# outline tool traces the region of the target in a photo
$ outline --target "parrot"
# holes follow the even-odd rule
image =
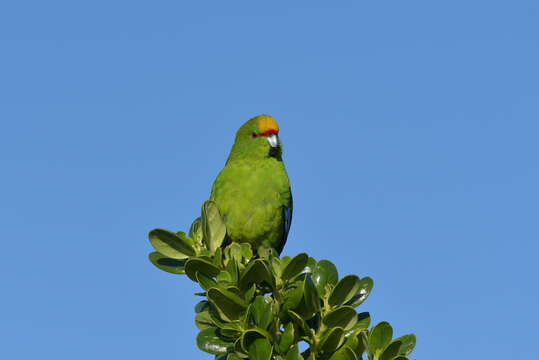
[[[280,255],[286,242],[291,225],[293,204],[290,182],[282,158],[282,146],[279,137],[279,127],[275,119],[268,115],[260,115],[250,119],[241,126],[236,134],[235,140],[225,165],[216,178],[212,186],[210,198],[216,205],[226,226],[226,242],[249,243],[255,252],[263,248],[274,248]]]

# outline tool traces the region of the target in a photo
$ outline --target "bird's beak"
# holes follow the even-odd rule
[[[273,134],[269,136],[268,135],[267,140],[270,145],[270,146],[274,148],[278,146],[278,138],[276,134]]]

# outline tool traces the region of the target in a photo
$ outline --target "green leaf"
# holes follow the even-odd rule
[[[218,275],[221,270],[210,262],[204,259],[200,258],[191,258],[186,262],[185,267],[185,272],[191,280],[197,282],[196,273],[198,272],[205,275],[209,277],[214,277]]]
[[[374,356],[377,354],[382,352],[390,343],[392,338],[393,332],[391,325],[387,322],[380,322],[370,330],[368,341],[370,353]]]
[[[230,281],[233,283],[237,284],[239,280],[239,270],[237,262],[233,259],[229,259],[226,268],[227,273],[230,275]]]
[[[222,271],[216,276],[216,280],[223,285],[229,284],[232,283],[231,275],[226,271]]]
[[[308,313],[307,319],[311,318],[316,313],[320,311],[320,299],[310,274],[307,274],[303,282],[303,291],[305,306],[307,315]]]
[[[179,259],[184,259],[195,255],[195,252],[191,245],[186,241],[185,234],[181,236],[167,230],[161,229],[155,229],[149,232],[149,239],[153,247],[160,253],[170,258]]]
[[[233,353],[230,354],[229,353],[226,359],[227,360],[243,360],[242,358],[237,355]]]
[[[289,309],[295,309],[299,306],[301,301],[303,298],[303,293],[304,289],[303,282],[299,281],[296,281],[285,291],[284,296],[285,296],[284,303],[284,308],[288,310]]]
[[[415,347],[416,343],[416,338],[415,334],[408,334],[395,339],[401,342],[401,346],[398,353],[400,355],[409,356],[412,352]]]
[[[313,271],[317,263],[315,259],[311,257],[309,257],[307,263],[302,271],[302,273],[307,274],[312,274]]]
[[[285,327],[284,331],[281,336],[280,339],[278,346],[278,351],[281,353],[285,354],[290,347],[294,342],[294,327],[292,322],[289,322]]]
[[[279,274],[283,275],[282,274],[284,270],[288,265],[292,259],[290,256],[284,256],[279,259],[280,265],[280,269]]]
[[[226,226],[220,214],[216,204],[212,201],[208,200],[203,203],[201,220],[204,237],[207,247],[212,253],[221,246],[226,234]]]
[[[366,278],[362,278],[359,282],[359,288],[358,292],[347,304],[351,306],[356,307],[360,305],[360,304],[364,302],[371,292],[374,284],[372,279],[369,277],[364,277]]]
[[[195,323],[196,325],[199,330],[203,330],[211,327],[215,327],[215,325],[209,312],[210,311],[204,311],[196,314],[195,319]]]
[[[195,276],[197,280],[197,281],[203,289],[207,291],[209,289],[217,286],[217,284],[214,280],[207,276],[197,271]]]
[[[263,338],[269,339],[270,337],[269,333],[267,331],[257,328],[253,328],[246,330],[241,336],[240,340],[241,344],[241,348],[245,351],[248,352],[251,345],[256,339]]]
[[[361,329],[367,329],[370,325],[371,321],[370,314],[369,312],[363,312],[358,314],[358,321],[355,327]]]
[[[353,307],[347,306],[343,306],[334,309],[325,316],[322,320],[323,324],[328,328],[337,327],[341,327],[345,330],[348,330],[354,327],[358,320],[356,311]]]
[[[254,301],[249,307],[249,312],[255,323],[257,327],[266,330],[269,326],[273,320],[272,305],[272,301],[270,297],[264,296],[257,296]]]
[[[185,274],[185,260],[172,259],[163,255],[158,252],[153,252],[149,254],[149,260],[158,268],[164,271],[174,274]]]
[[[391,344],[387,346],[380,357],[380,360],[391,360],[398,355],[399,351],[400,348],[402,344],[399,340],[394,340]]]
[[[209,310],[208,310],[212,321],[214,325],[215,326],[223,330],[241,331],[241,324],[237,321],[230,321],[226,319],[224,320],[222,319],[218,309],[214,306],[211,306],[213,307]]]
[[[339,327],[335,327],[328,330],[327,332],[320,342],[319,346],[319,350],[325,353],[332,353],[340,347],[344,341],[344,329]]]
[[[226,359],[227,360],[243,360],[242,358],[237,355],[233,353],[230,354],[229,353]]]
[[[210,303],[208,301],[204,300],[202,300],[195,305],[195,313],[199,313],[204,311],[208,311],[211,307]]]
[[[293,258],[284,269],[281,277],[283,281],[289,280],[300,274],[306,266],[309,259],[308,255],[304,253],[300,253]]]
[[[358,358],[354,351],[348,347],[344,346],[343,346],[332,355],[329,359],[330,360],[357,360]]]
[[[357,315],[357,321],[353,327],[347,330],[346,329],[345,336],[347,337],[354,333],[356,333],[360,330],[365,329],[367,329],[370,325],[371,320],[370,315],[368,312],[364,312]]]
[[[213,303],[219,312],[219,313],[224,320],[231,321],[237,320],[246,309],[246,304],[240,297],[233,293],[227,290],[215,288],[208,289],[207,295],[208,299]]]
[[[342,305],[346,303],[350,300],[358,293],[360,286],[360,282],[359,278],[355,275],[349,275],[342,278],[337,284],[333,290],[328,300],[330,307],[338,306]]]
[[[315,285],[320,296],[325,297],[326,293],[326,285],[330,284],[334,286],[338,280],[338,273],[335,265],[331,262],[327,260],[320,260],[315,266],[312,275],[313,281]]]
[[[266,338],[258,338],[252,342],[250,346],[248,351],[250,360],[271,360],[272,352],[272,347],[270,341]]]
[[[233,259],[235,260],[237,264],[241,264],[243,259],[242,250],[242,248],[240,244],[235,242],[230,243],[225,249],[225,258],[230,259],[228,260]]]
[[[295,345],[291,347],[289,351],[286,353],[286,357],[285,360],[303,360],[303,358],[300,354],[299,349],[299,347],[296,343]]]
[[[201,219],[199,216],[197,219],[195,219],[190,228],[189,232],[189,236],[193,239],[194,243],[201,247],[203,246],[203,232],[202,228]]]
[[[252,302],[252,300],[256,291],[256,286],[254,283],[249,289],[244,292],[244,300],[248,303]]]
[[[367,339],[367,335],[368,329],[362,329],[354,332],[354,335],[345,333],[345,337],[348,336],[345,345],[352,349],[357,356],[361,360],[362,358],[362,354],[366,352],[368,348]]]
[[[242,273],[239,285],[242,290],[249,288],[253,283],[259,284],[264,282],[272,288],[274,288],[275,284],[275,280],[271,272],[266,264],[265,260],[261,259],[256,259],[249,264]]]
[[[246,259],[246,260],[250,260],[253,256],[253,252],[250,244],[248,243],[242,243],[240,244],[241,248],[241,251],[242,257]]]
[[[232,348],[233,344],[222,339],[219,335],[218,329],[214,328],[208,328],[203,330],[198,334],[197,339],[197,346],[203,351],[207,352],[211,354],[218,355],[226,354],[228,350]]]
[[[217,248],[214,253],[213,255],[213,259],[212,263],[216,266],[218,267],[222,267],[223,266],[222,261],[223,256],[221,248]]]
[[[297,327],[300,332],[298,335],[298,337],[304,336],[308,338],[311,338],[313,334],[312,331],[306,323],[304,319],[299,315],[295,312],[291,310],[287,310],[286,314],[287,313]]]

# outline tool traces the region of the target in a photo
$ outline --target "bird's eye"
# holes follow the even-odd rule
[[[257,133],[253,132],[252,134],[251,132],[251,137],[254,138],[256,138],[258,136]]]

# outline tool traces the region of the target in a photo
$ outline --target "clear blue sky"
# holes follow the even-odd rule
[[[196,286],[190,281],[158,271],[146,260],[151,247],[145,235],[151,228],[186,229],[208,195],[212,181],[224,164],[237,127],[254,115],[268,112],[280,122],[286,163],[293,186],[295,212],[285,255],[306,251],[315,258],[335,261],[342,275],[349,273],[374,277],[375,289],[362,309],[371,313],[375,321],[390,320],[397,334],[415,332],[419,338],[415,359],[536,359],[539,292],[537,283],[539,242],[539,5],[537,1],[183,1],[13,1],[0,4],[0,217],[2,236],[0,315],[0,357],[4,359],[210,359],[195,347],[194,307]]]

